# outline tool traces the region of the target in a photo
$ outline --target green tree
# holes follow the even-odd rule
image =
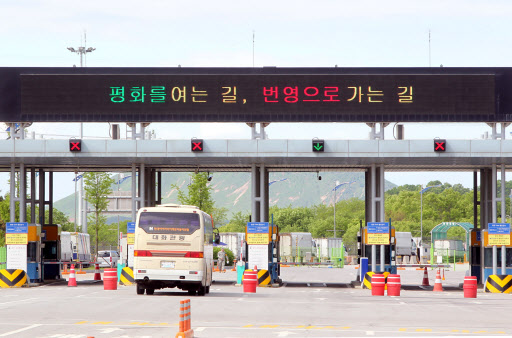
[[[74,223],[70,222],[67,216],[62,212],[57,209],[53,208],[53,224],[60,224],[61,226],[61,230],[64,231],[73,232],[75,231],[75,227]],[[49,224],[49,210],[45,210],[45,224]],[[78,232],[81,229],[77,229]]]
[[[181,190],[176,184],[172,184],[172,188],[176,189],[178,193],[178,200],[181,204],[197,206],[200,209],[207,213],[211,215],[213,212],[214,207],[214,203],[211,192],[212,188],[208,184],[208,174],[204,172],[194,173],[190,175],[191,179],[191,183],[187,187],[187,193]]]
[[[186,193],[175,184],[170,185],[172,188],[177,190],[178,196],[178,200],[181,204],[197,206],[203,211],[209,214],[213,217],[214,225],[217,227],[224,225],[227,221],[227,214],[228,210],[225,208],[216,208],[212,195],[212,188],[209,184],[209,177],[208,173],[202,172],[200,173],[194,173],[190,175],[191,181],[187,187],[187,191]]]
[[[250,214],[248,212],[246,213],[238,212],[234,214],[233,214],[232,218],[227,225],[223,226],[219,228],[219,232],[245,232],[246,225],[250,218]]]
[[[85,200],[89,203],[93,210],[93,215],[89,216],[88,219],[89,228],[87,228],[93,232],[89,232],[95,243],[96,254],[98,251],[100,230],[103,235],[105,235],[106,221],[106,217],[102,215],[102,212],[107,210],[108,202],[107,196],[112,193],[112,185],[115,180],[111,178],[108,173],[89,172],[84,174],[84,180]]]

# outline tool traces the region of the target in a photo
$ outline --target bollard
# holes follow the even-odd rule
[[[244,273],[243,282],[243,289],[244,293],[256,293],[256,289],[258,282],[257,271],[246,270]]]
[[[463,287],[464,293],[464,298],[477,298],[477,280],[476,276],[466,276],[464,279],[464,283]]]
[[[402,286],[402,284],[400,280],[400,275],[389,275],[388,277],[388,281],[386,284],[388,288],[388,296],[395,297],[400,297],[400,290]]]
[[[385,276],[382,274],[374,274],[372,277],[372,283],[371,281],[372,291],[372,296],[384,296],[385,291]]]
[[[183,300],[185,301],[180,301],[180,312],[179,331],[175,337],[186,338],[193,337],[194,333],[191,327],[191,310],[190,299]]]
[[[104,290],[117,290],[117,284],[118,280],[117,273],[117,269],[113,268],[109,268],[104,270],[103,282],[104,286]]]

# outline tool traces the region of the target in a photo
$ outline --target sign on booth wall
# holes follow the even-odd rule
[[[496,246],[510,245],[510,223],[488,223],[488,245],[498,245]]]
[[[6,245],[28,245],[28,222],[8,222],[6,225]]]
[[[127,244],[129,245],[133,245],[134,243],[134,242],[135,222],[128,222],[127,225]]]
[[[19,269],[27,271],[27,245],[7,245],[7,269]]]
[[[134,241],[135,226],[135,222],[128,222],[127,225],[127,263],[128,267],[133,267],[134,263],[134,245],[135,239]]]
[[[259,270],[263,269],[267,270],[268,268],[269,257],[268,256],[268,245],[248,245],[248,268],[253,269],[256,265]]]
[[[7,222],[6,225],[6,233],[7,255],[7,269],[19,269],[27,271],[27,255],[28,233],[28,222]]]
[[[367,225],[368,245],[389,245],[389,222],[368,222]]]
[[[269,245],[269,222],[247,222],[247,244],[252,245]]]

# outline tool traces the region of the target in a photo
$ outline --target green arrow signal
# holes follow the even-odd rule
[[[316,143],[314,146],[314,148],[318,151],[323,148],[323,145],[320,143]]]

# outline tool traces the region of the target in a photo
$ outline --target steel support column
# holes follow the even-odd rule
[[[385,217],[384,196],[384,166],[373,164],[368,170],[365,177],[366,185],[365,189],[366,219],[367,222],[384,222]],[[380,270],[377,269],[377,263],[376,259],[377,253],[377,245],[372,245],[371,257],[372,271],[375,272],[385,272],[385,245],[380,245]]]
[[[269,175],[268,171],[263,164],[259,165],[253,163],[251,170],[251,210],[252,212],[251,221],[256,222],[268,222],[269,218],[268,211],[269,213],[269,190],[268,186],[269,180]]]

